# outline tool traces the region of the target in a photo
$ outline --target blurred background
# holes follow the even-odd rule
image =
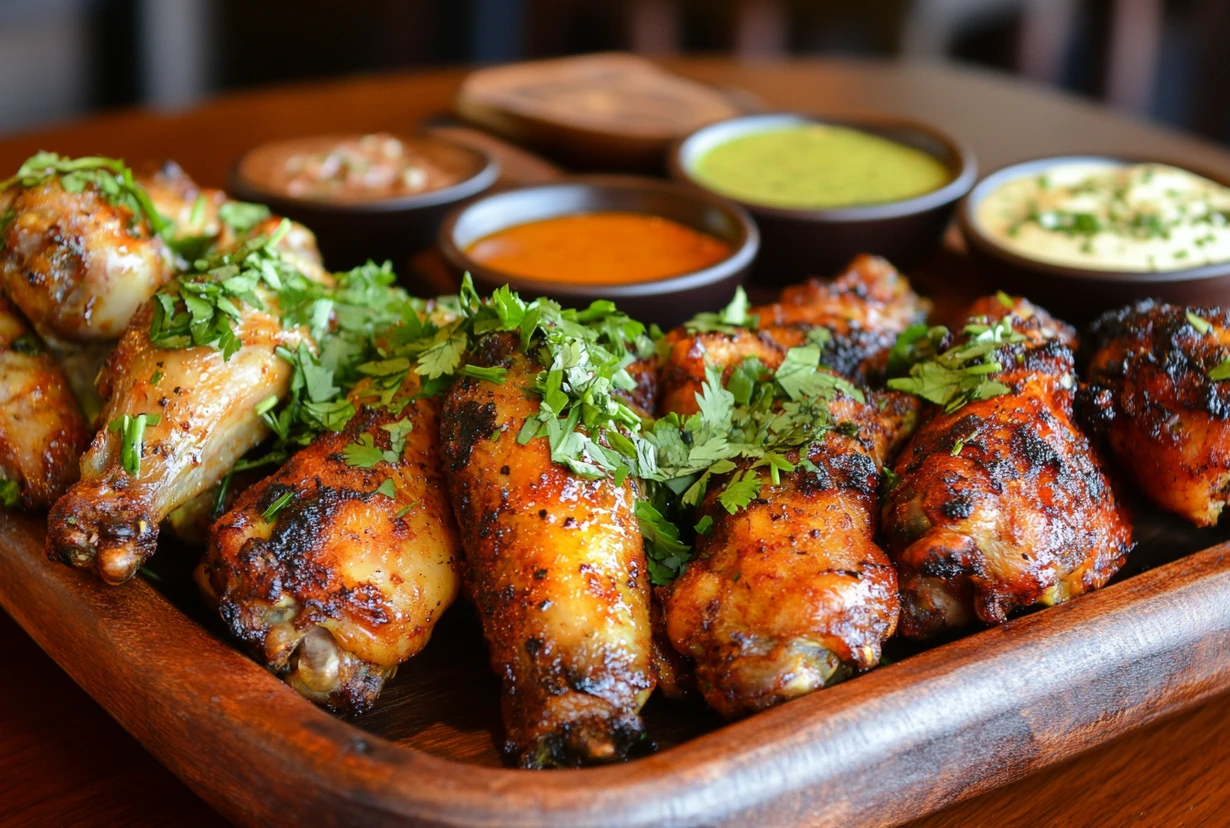
[[[734,55],[761,60],[808,55],[964,61],[1033,79],[1222,141],[1230,141],[1230,74],[1225,67],[1225,45],[1230,37],[1230,0],[714,0],[0,0],[0,133],[27,129],[110,107],[139,104],[176,109],[223,91],[273,83],[437,65],[484,64],[620,48],[652,56],[684,52]]]

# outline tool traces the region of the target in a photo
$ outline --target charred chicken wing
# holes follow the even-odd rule
[[[919,429],[896,461],[897,485],[887,494],[883,512],[883,534],[900,576],[902,634],[916,639],[975,621],[999,624],[1014,610],[1039,604],[1052,605],[1102,586],[1120,567],[1132,545],[1130,516],[1117,499],[1090,443],[1073,423],[1074,363],[1070,347],[1045,334],[1064,329],[1043,313],[1002,297],[1005,313],[973,318],[955,347],[940,351],[947,342],[934,344],[934,354],[914,364],[909,377],[890,381],[890,386],[918,393],[932,401]]]
[[[1089,385],[1078,394],[1078,411],[1095,432],[1102,435],[1119,464],[1152,501],[1202,527],[1216,524],[1230,494],[1230,381],[1230,312],[1223,308],[1186,308],[1147,301],[1106,314],[1091,326]]]
[[[247,274],[253,280],[262,267],[282,268],[282,279],[290,279],[295,271],[270,243],[236,255],[242,263],[225,264],[189,281],[177,280],[157,300],[144,306],[108,359],[98,386],[105,403],[101,421],[104,425],[81,461],[81,479],[51,510],[47,542],[49,556],[79,567],[95,569],[106,582],[117,584],[130,579],[155,551],[160,520],[219,481],[240,458],[270,433],[256,406],[266,400],[284,398],[290,389],[293,365],[283,356],[316,347],[303,326],[284,327],[274,295],[266,288],[249,287],[266,295],[259,308],[238,297],[211,293],[217,282]]]
[[[895,631],[898,614],[897,577],[886,555],[874,542],[879,504],[878,491],[882,463],[911,429],[919,407],[906,395],[891,393],[863,402],[843,394],[828,404],[834,427],[805,449],[784,452],[784,459],[794,467],[775,484],[765,480],[748,506],[732,513],[720,500],[719,489],[711,488],[700,508],[700,518],[711,522],[707,533],[698,537],[694,559],[673,586],[665,608],[666,627],[674,647],[694,660],[698,687],[709,705],[727,717],[750,713],[811,692],[879,662],[882,643]],[[746,474],[747,461],[731,474]]]
[[[886,354],[900,332],[925,316],[929,304],[912,292],[907,279],[881,258],[863,255],[853,260],[845,272],[831,281],[811,280],[804,284],[786,288],[777,304],[748,308],[729,307],[719,318],[673,330],[667,337],[667,355],[661,371],[662,410],[680,412],[690,407],[705,378],[706,365],[719,365],[728,373],[746,357],[755,356],[770,369],[779,365],[788,349],[813,341],[823,346],[822,364],[837,372],[862,381],[881,371]]]
[[[119,337],[140,305],[174,275],[172,251],[158,232],[163,222],[127,169],[107,159],[65,159],[42,153],[26,162],[18,174],[4,183],[16,192],[0,223],[0,279],[7,294],[45,338],[63,341],[113,340]]]
[[[363,406],[363,386],[351,393],[360,410],[342,433],[324,432],[270,478],[244,491],[234,508],[215,523],[202,569],[202,587],[211,593],[229,630],[266,666],[310,699],[338,711],[357,713],[370,709],[385,680],[426,645],[434,626],[459,591],[459,545],[439,452],[438,401],[413,398],[419,390],[418,376],[411,373],[399,392],[404,407]]]
[[[642,539],[634,512],[635,491],[630,479],[619,486],[608,478],[584,479],[552,461],[547,437],[535,437],[522,445],[517,439],[524,423],[539,412],[539,402],[527,394],[540,368],[532,358],[518,352],[516,333],[487,335],[480,342],[471,364],[507,368],[502,384],[469,376],[459,379],[446,398],[442,432],[451,492],[466,556],[465,587],[481,618],[493,668],[502,678],[506,750],[523,767],[566,766],[618,760],[644,735],[639,710],[655,686],[651,661],[650,596]]]

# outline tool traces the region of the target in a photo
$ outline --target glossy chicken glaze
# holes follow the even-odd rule
[[[167,161],[138,175],[138,182],[143,186],[159,214],[171,222],[171,240],[201,238],[215,241],[221,247],[232,247],[235,242],[233,230],[219,218],[219,210],[227,200],[226,193],[219,189],[199,187],[174,161]]]
[[[494,671],[504,680],[502,702],[508,754],[522,767],[567,766],[620,760],[645,733],[638,713],[656,683],[650,661],[649,583],[640,531],[634,512],[635,491],[631,480],[619,487],[608,479],[586,480],[551,462],[547,438],[540,436],[520,446],[516,439],[524,421],[538,412],[538,400],[526,394],[540,368],[517,350],[518,336],[494,334],[481,339],[472,363],[509,369],[503,384],[462,377],[446,397],[442,430],[452,498],[466,554],[466,590],[481,619]]]
[[[217,606],[228,629],[263,664],[309,698],[340,712],[359,713],[370,709],[386,679],[427,644],[434,626],[460,590],[460,543],[447,492],[439,446],[439,400],[418,399],[396,416],[387,409],[363,407],[343,432],[322,434],[271,476],[245,491],[232,509],[216,521],[198,579]],[[404,420],[412,426],[398,462],[381,461],[366,469],[348,464],[342,451],[366,433],[381,450],[390,450],[389,425]],[[418,377],[411,372],[398,395],[408,401],[419,391]],[[290,492],[293,498],[269,520],[262,517],[272,504]],[[395,495],[376,492],[385,481],[393,481]],[[350,398],[362,402],[362,384]]]
[[[95,569],[104,580],[115,585],[131,578],[156,549],[159,522],[175,509],[218,482],[235,463],[270,432],[254,408],[269,396],[284,397],[289,388],[292,366],[274,353],[279,346],[294,350],[307,334],[282,328],[276,316],[245,307],[234,329],[245,344],[226,362],[220,350],[207,346],[170,350],[155,347],[148,336],[153,307],[146,304],[108,359],[98,386],[106,403],[100,421],[104,424],[81,461],[81,480],[51,509],[47,542],[49,555],[78,567]],[[124,415],[157,414],[160,422],[146,427],[139,474],[131,477],[121,464],[122,436],[104,426]]]
[[[882,258],[862,255],[852,261],[845,272],[831,281],[813,279],[803,284],[785,288],[778,303],[750,309],[757,318],[757,329],[690,334],[681,327],[667,334],[669,349],[661,371],[661,411],[693,412],[695,394],[702,391],[706,364],[723,366],[725,378],[745,357],[756,356],[768,369],[776,369],[790,348],[806,344],[809,332],[820,328],[830,335],[823,347],[821,363],[844,375],[863,381],[881,371],[888,351],[901,331],[924,318],[930,303],[913,293],[907,280]]]
[[[976,621],[1000,624],[1012,611],[1038,604],[1050,606],[1102,586],[1122,565],[1133,544],[1130,514],[1117,498],[1093,448],[1071,419],[1075,377],[1072,351],[1059,341],[1045,339],[1038,330],[1054,322],[1036,313],[1028,321],[1015,317],[1014,327],[1027,335],[1027,342],[1000,348],[995,359],[1008,368],[993,377],[1011,388],[1008,394],[970,403],[949,414],[929,405],[922,425],[896,461],[895,470],[901,482],[887,494],[883,510],[883,535],[899,574],[902,604],[901,629],[906,637],[919,638]]]
[[[832,430],[807,452],[817,471],[799,468],[782,476],[781,485],[772,485],[764,472],[760,495],[745,508],[732,515],[717,500],[723,481],[715,481],[698,513],[713,520],[710,531],[697,539],[694,559],[674,585],[665,607],[667,633],[676,649],[694,659],[698,688],[711,707],[729,718],[750,713],[811,692],[880,662],[881,646],[896,628],[898,613],[897,578],[887,556],[875,543],[881,465],[913,428],[918,409],[914,398],[890,392],[861,403],[844,396],[830,404],[835,421],[859,426],[854,438]],[[791,463],[799,462],[798,449],[784,455]]]
[[[5,232],[0,257],[0,278],[8,295],[44,337],[75,342],[118,338],[139,306],[174,275],[173,258],[166,242],[153,234],[146,219],[136,219],[128,209],[110,204],[90,186],[77,193],[66,192],[54,178],[17,194],[9,207],[15,213]]]
[[[89,434],[59,366],[35,336],[17,310],[0,293],[0,477],[20,484],[20,506],[25,509],[45,509],[65,492],[78,478],[78,459],[89,441]]]
[[[1147,301],[1103,315],[1090,330],[1089,386],[1078,395],[1078,412],[1093,431],[1103,436],[1118,463],[1152,501],[1200,526],[1215,526],[1230,495],[1230,383],[1211,379],[1208,372],[1230,357],[1230,312],[1223,308],[1186,308]],[[1187,318],[1189,310],[1209,324],[1203,334]]]

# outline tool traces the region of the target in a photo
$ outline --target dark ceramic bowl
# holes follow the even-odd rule
[[[320,199],[288,197],[267,191],[240,175],[242,158],[237,161],[231,173],[230,190],[236,198],[266,204],[273,212],[304,224],[315,233],[326,265],[335,271],[361,265],[369,259],[379,262],[390,259],[400,268],[406,259],[433,244],[442,221],[450,209],[490,188],[499,179],[499,162],[485,151],[433,136],[413,136],[403,140],[443,145],[470,158],[471,172],[466,178],[451,186],[412,195],[361,202],[332,202]]]
[[[581,307],[596,299],[609,299],[635,319],[668,327],[681,323],[700,311],[715,310],[727,303],[744,279],[759,249],[759,232],[745,211],[719,198],[672,182],[628,176],[585,176],[488,195],[450,213],[439,230],[439,245],[445,258],[458,274],[469,271],[479,292],[488,292],[507,283],[524,297],[548,296],[568,307]],[[465,251],[477,239],[518,224],[557,217],[602,211],[633,212],[660,216],[719,238],[731,246],[731,255],[708,268],[653,281],[604,285],[545,282],[495,270],[472,259]]]
[[[977,179],[976,163],[971,151],[961,142],[925,124],[897,118],[825,118],[792,113],[773,113],[744,116],[703,127],[675,145],[668,160],[672,177],[710,191],[690,173],[698,159],[711,148],[743,135],[805,123],[822,123],[849,127],[880,136],[931,154],[945,164],[952,175],[947,183],[938,189],[913,198],[879,204],[826,209],[803,209],[774,207],[743,201],[737,202],[753,215],[762,233],[763,249],[754,272],[757,282],[793,283],[809,276],[834,273],[860,252],[884,256],[900,267],[906,267],[933,251],[939,244],[957,202]]]
[[[1152,272],[1132,272],[1092,269],[1048,263],[1022,256],[1003,247],[979,228],[973,217],[977,206],[985,196],[1002,184],[1020,177],[1040,174],[1048,168],[1061,163],[1090,161],[1129,164],[1150,162],[1171,164],[1210,179],[1225,186],[1230,186],[1230,176],[1192,169],[1186,165],[1157,160],[1091,155],[1046,157],[1010,165],[987,175],[970,192],[958,209],[958,224],[973,262],[995,287],[1023,295],[1068,321],[1079,324],[1089,321],[1103,311],[1145,298],[1156,298],[1180,305],[1230,305],[1230,262],[1179,270]]]

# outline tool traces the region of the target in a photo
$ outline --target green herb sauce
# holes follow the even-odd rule
[[[744,135],[715,146],[697,160],[691,172],[699,182],[722,195],[750,203],[783,208],[821,209],[885,203],[919,196],[945,185],[952,175],[942,162],[923,151],[854,129],[817,124],[806,124]]]

